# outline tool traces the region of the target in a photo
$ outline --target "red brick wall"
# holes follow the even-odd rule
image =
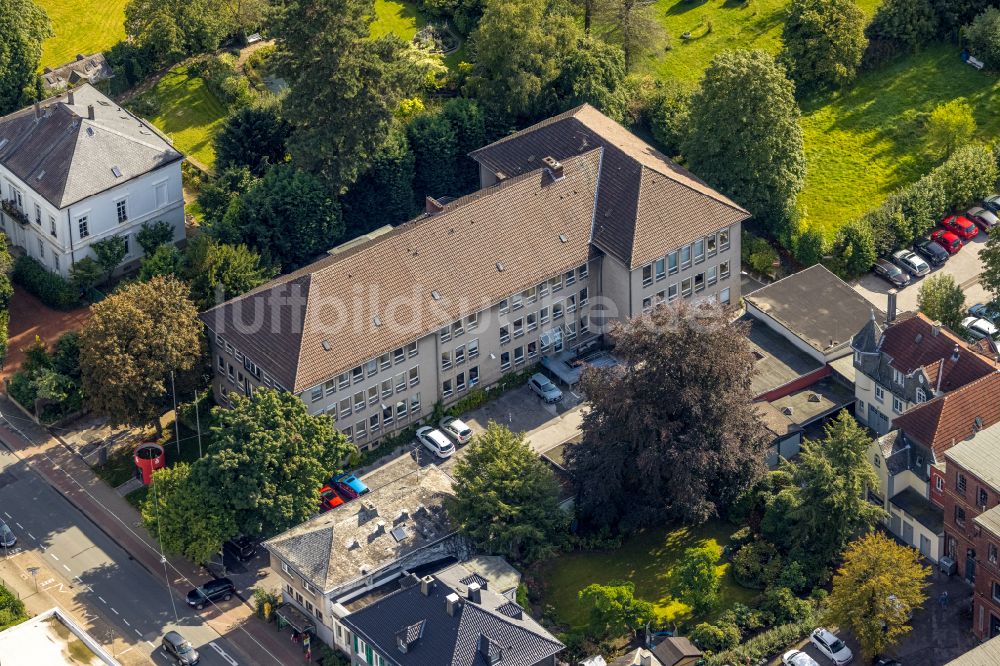
[[[930,469],[929,498],[931,501],[939,506],[944,507],[944,491],[947,487],[947,479],[945,473],[933,465]],[[937,490],[939,479],[942,486],[942,491]]]

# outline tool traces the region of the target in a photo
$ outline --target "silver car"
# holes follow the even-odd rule
[[[0,547],[5,548],[13,547],[17,541],[16,537],[6,523],[0,520]]]
[[[562,391],[551,382],[544,374],[536,373],[529,380],[529,387],[535,393],[547,404],[553,404],[562,400],[563,396]]]
[[[441,430],[454,439],[459,445],[463,445],[469,442],[473,435],[472,429],[460,419],[452,416],[445,416],[439,423]]]
[[[998,332],[997,327],[985,319],[970,316],[963,319],[961,323],[963,328],[967,330],[969,337],[975,340],[980,340],[988,337],[995,338]]]
[[[892,254],[892,259],[894,263],[914,276],[920,277],[929,274],[931,269],[928,263],[918,255],[910,250],[902,249]]]

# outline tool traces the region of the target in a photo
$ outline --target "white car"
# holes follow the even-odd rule
[[[463,445],[467,443],[471,440],[473,433],[470,427],[458,418],[451,416],[446,416],[439,423],[441,430],[453,438],[459,445]]]
[[[892,259],[894,263],[914,276],[919,277],[929,274],[931,269],[928,263],[918,255],[910,250],[902,249],[892,254]]]
[[[820,627],[813,631],[810,638],[811,642],[815,645],[818,650],[836,664],[836,666],[843,666],[851,662],[853,658],[853,653],[844,642],[825,628]]]
[[[993,338],[997,335],[998,331],[997,327],[985,319],[970,316],[963,319],[961,323],[963,328],[967,330],[970,337],[977,341],[988,337]]]
[[[445,459],[450,457],[455,453],[455,448],[451,441],[440,431],[429,426],[423,426],[416,431],[416,435],[418,439],[423,445],[426,448],[439,458]]]
[[[814,659],[804,652],[797,650],[790,650],[782,655],[781,661],[784,666],[820,666]]]

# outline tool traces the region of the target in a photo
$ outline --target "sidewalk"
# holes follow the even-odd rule
[[[12,418],[0,421],[0,441],[13,451],[114,541],[156,578],[162,576],[164,566],[157,543],[142,525],[139,513],[125,500],[93,473],[89,466],[41,427],[21,417],[6,396],[0,395],[0,413]],[[264,654],[271,653],[279,664],[302,663],[302,651],[256,617],[248,602],[225,611],[207,610],[201,613],[202,620],[238,648],[246,657],[241,663],[260,663]],[[184,599],[188,590],[210,578],[205,571],[182,558],[168,557],[166,563],[169,569],[171,588],[180,600]],[[258,657],[250,660],[250,654]]]

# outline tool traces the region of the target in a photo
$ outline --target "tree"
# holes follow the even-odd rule
[[[980,260],[982,264],[982,270],[980,274],[980,283],[991,295],[994,306],[1000,304],[1000,232],[991,229],[986,245],[980,252]]]
[[[921,285],[918,294],[918,309],[932,320],[939,321],[952,330],[961,331],[961,322],[965,315],[965,296],[960,286],[956,283],[953,275],[946,273],[940,273],[926,278]]]
[[[717,551],[710,546],[685,549],[683,558],[670,572],[671,595],[691,607],[695,614],[701,615],[713,608],[717,601],[720,587],[720,577],[716,569],[716,563],[720,557]]]
[[[833,622],[841,627],[849,628],[858,639],[865,656],[870,659],[896,644],[910,629],[908,615],[921,608],[927,597],[925,590],[930,569],[922,565],[919,554],[915,549],[897,543],[877,531],[854,542],[844,552],[844,562],[834,577],[832,591],[828,599],[829,614]]]
[[[224,169],[218,171],[215,176],[204,182],[198,195],[198,203],[203,211],[206,230],[217,239],[226,242],[239,242],[237,235],[231,238],[223,237],[223,233],[231,233],[229,229],[222,231],[225,215],[230,209],[238,206],[238,199],[253,187],[258,180],[246,167]]]
[[[974,202],[987,196],[995,190],[998,177],[997,165],[990,148],[978,143],[972,143],[956,149],[952,155],[932,172],[931,177],[940,186],[945,210],[963,209]]]
[[[348,236],[353,237],[367,232],[385,224],[395,224],[408,220],[419,210],[414,204],[414,191],[413,187],[415,159],[404,130],[396,126],[390,133],[385,143],[375,155],[370,166],[350,187],[342,199],[343,217]],[[478,182],[478,170],[475,174]]]
[[[349,456],[357,450],[336,427],[328,415],[311,416],[301,399],[285,391],[258,389],[251,400],[231,393],[232,409],[215,408],[212,413],[217,425],[213,426],[214,440],[207,456],[202,460],[205,483],[216,489],[225,513],[233,516],[238,533],[254,537],[269,537],[304,521],[316,512],[319,501],[318,491],[329,477],[340,470]]]
[[[476,101],[465,98],[453,98],[444,103],[441,114],[447,119],[455,133],[457,157],[456,170],[456,194],[466,194],[479,188],[479,165],[467,155],[488,143],[484,114]]]
[[[337,243],[343,234],[343,224],[338,203],[330,194],[325,184],[316,177],[291,165],[276,165],[241,198],[226,213],[223,224],[234,238],[259,252],[265,263],[282,266],[286,271],[298,268]],[[211,230],[218,240],[228,241],[228,235],[216,236],[217,228]]]
[[[471,39],[477,58],[467,86],[471,96],[492,113],[514,120],[530,121],[550,112],[555,104],[553,83],[559,75],[560,64],[566,53],[575,47],[579,32],[571,17],[557,7],[530,0],[489,0],[479,24]]]
[[[93,288],[104,278],[105,270],[98,261],[90,257],[84,257],[71,266],[69,280],[78,295],[88,291]]]
[[[220,0],[129,0],[125,7],[125,32],[141,46],[147,47],[154,55],[154,59],[161,64],[168,64],[188,55],[215,50],[228,30]]]
[[[913,51],[936,38],[938,21],[929,0],[887,0],[876,9],[874,16],[865,33],[872,42],[886,42],[891,44],[893,49]]]
[[[1000,34],[996,31],[1000,30],[1000,9],[993,7],[988,7],[967,26],[964,31],[969,50],[973,55],[981,60],[991,69],[1000,69]]]
[[[240,107],[229,115],[213,140],[216,154],[215,169],[221,172],[229,168],[247,167],[254,176],[262,176],[270,165],[285,162],[286,144],[290,135],[290,126],[280,117],[280,110],[276,104]]]
[[[877,258],[874,233],[868,219],[860,218],[848,222],[839,229],[833,245],[833,254],[838,264],[839,272],[847,276],[854,276],[868,271],[872,266]]]
[[[237,534],[235,522],[211,487],[200,481],[197,471],[198,463],[193,467],[187,463],[181,462],[173,466],[159,470],[154,473],[147,497],[141,508],[143,523],[167,552],[182,555],[197,563],[205,563],[221,551],[224,542]]]
[[[41,97],[41,82],[39,76],[43,40],[53,35],[50,21],[45,11],[31,0],[0,0],[0,57],[0,116],[16,111]]]
[[[558,100],[558,110],[568,109],[586,102],[594,106],[610,117],[620,122],[624,119],[627,103],[625,89],[626,70],[624,52],[617,46],[592,38],[581,38],[576,49],[569,50],[562,62],[559,75],[554,83]]]
[[[611,368],[586,368],[580,385],[592,404],[582,421],[583,441],[567,448],[567,464],[577,489],[577,514],[584,526],[626,533],[638,527],[678,520],[702,522],[719,513],[764,473],[765,448],[770,441],[755,412],[750,386],[755,363],[744,323],[731,321],[722,305],[680,303],[675,307],[659,307],[650,315],[613,325],[610,334],[622,364]]]
[[[115,235],[92,243],[91,246],[104,273],[103,280],[106,283],[110,279],[114,271],[121,263],[127,252],[127,245],[124,237]]]
[[[269,6],[267,0],[222,0],[223,15],[230,30],[239,34],[244,40],[254,30],[260,27],[268,14]]]
[[[475,436],[456,465],[454,472],[456,497],[449,513],[461,531],[480,549],[518,561],[529,562],[545,558],[558,550],[567,533],[568,517],[559,507],[559,485],[552,472],[524,439],[523,434],[516,434],[491,420],[485,432]]]
[[[171,224],[161,220],[150,223],[143,223],[139,231],[136,235],[136,241],[142,248],[145,256],[150,256],[162,245],[173,242],[174,230]]]
[[[579,600],[590,607],[589,630],[592,636],[598,639],[619,637],[630,631],[632,635],[654,618],[654,607],[652,603],[634,598],[635,587],[633,583],[617,581],[608,585],[592,584],[579,592]]]
[[[976,130],[976,122],[970,106],[965,100],[960,98],[937,105],[930,114],[927,121],[927,134],[930,144],[945,156],[949,155],[959,147],[970,142]]]
[[[667,155],[678,155],[688,130],[690,109],[691,91],[672,79],[656,83],[656,87],[650,94],[646,103],[645,117],[651,133]]]
[[[139,280],[148,281],[157,276],[170,276],[181,277],[184,273],[185,257],[173,244],[166,244],[160,246],[150,255],[144,257],[141,263],[139,274]]]
[[[809,91],[842,86],[854,79],[867,45],[867,39],[865,35],[866,17],[853,0],[793,0],[783,27],[782,37],[783,47],[780,59],[801,91]]]
[[[199,310],[206,310],[225,300],[245,293],[274,277],[276,271],[261,264],[260,255],[252,251],[244,245],[233,245],[216,242],[208,236],[203,235],[192,240],[188,247],[186,274],[190,282],[192,299]]]
[[[692,170],[746,208],[775,235],[784,230],[789,220],[796,196],[803,186],[806,169],[799,110],[794,99],[792,83],[787,79],[784,69],[765,51],[723,52],[715,56],[691,102],[690,126],[682,148]]]
[[[412,120],[406,129],[414,159],[414,181],[413,188],[417,200],[422,203],[426,196],[437,197],[454,193],[456,183],[457,137],[448,119],[440,113],[425,112]]]
[[[422,71],[405,55],[406,45],[393,34],[371,39],[369,26],[374,14],[373,0],[292,0],[286,2],[271,30],[278,40],[280,72],[291,86],[283,104],[283,115],[294,127],[289,146],[293,161],[323,178],[336,194],[340,194],[363,171],[386,140],[392,125],[393,114],[401,100],[414,96],[422,81]]]
[[[171,373],[187,373],[195,369],[202,352],[202,325],[197,316],[197,311],[189,299],[187,286],[173,278],[157,277],[147,282],[131,283],[91,307],[91,316],[81,332],[80,362],[84,389],[90,407],[99,413],[107,415],[113,425],[143,425],[152,423],[160,430],[159,417],[169,401],[168,387]]]
[[[616,44],[620,45],[623,51],[626,69],[631,70],[635,67],[640,57],[656,51],[668,37],[657,15],[654,4],[640,0],[605,0],[595,5],[601,20],[609,27],[605,38]]]

